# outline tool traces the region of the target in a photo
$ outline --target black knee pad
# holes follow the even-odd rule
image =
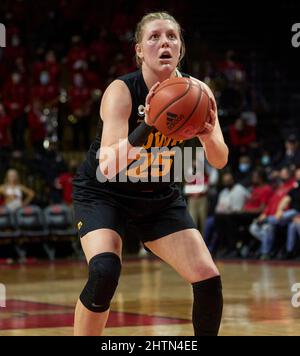
[[[89,279],[80,296],[80,299],[83,305],[89,310],[93,312],[103,312],[109,309],[111,300],[117,287],[121,270],[121,262],[119,257],[113,253],[108,252],[106,253],[102,253],[95,256],[89,261]]]

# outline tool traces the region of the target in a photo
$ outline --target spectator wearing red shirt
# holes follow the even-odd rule
[[[46,54],[45,56],[45,60],[43,61],[36,61],[33,66],[33,73],[34,81],[39,83],[39,79],[42,72],[45,71],[49,74],[51,84],[52,83],[58,83],[59,77],[60,72],[59,65],[57,62],[55,53],[53,50],[49,50]]]
[[[91,89],[87,86],[84,78],[81,73],[75,73],[73,77],[73,85],[69,91],[69,107],[72,119],[71,121],[72,125],[73,133],[73,148],[76,149],[81,148],[88,149],[90,140],[89,136],[90,124],[90,117],[92,109],[92,93]],[[83,146],[82,148],[81,141],[81,136],[83,139]]]
[[[83,45],[80,36],[73,36],[72,39],[72,46],[69,51],[67,55],[67,65],[70,71],[71,72],[76,71],[76,67],[78,67],[79,63],[83,61],[86,61],[88,57],[88,50]]]
[[[226,77],[229,82],[243,82],[245,79],[245,70],[243,64],[237,61],[236,58],[236,53],[232,50],[228,50],[225,55],[225,60],[219,63],[218,66],[218,70],[222,72]]]
[[[238,148],[247,147],[249,146],[256,141],[256,130],[255,126],[251,126],[247,124],[246,120],[242,118],[238,118],[235,122],[234,124],[229,127],[229,133],[230,143],[233,147]]]
[[[10,126],[12,122],[12,121],[11,117],[6,114],[5,109],[2,103],[0,103],[0,151],[6,150],[10,150],[12,142],[11,140],[10,133]]]
[[[43,151],[43,143],[46,136],[46,131],[43,112],[42,111],[42,106],[41,102],[37,99],[34,99],[33,104],[32,102],[32,107],[28,114],[28,123],[30,135],[30,140],[32,145],[35,150],[40,152]]]
[[[55,181],[55,187],[62,192],[62,199],[64,203],[68,205],[72,205],[73,203],[73,186],[72,182],[78,167],[78,162],[75,160],[71,160],[69,163],[69,170],[59,175]]]
[[[104,75],[107,73],[108,65],[109,67],[109,62],[108,60],[112,45],[110,43],[107,39],[107,31],[104,29],[102,29],[99,34],[98,38],[92,42],[89,48],[89,56],[90,58],[94,56],[96,57],[100,69]]]
[[[232,165],[236,166],[238,164],[238,160],[241,155],[248,154],[255,145],[256,139],[256,127],[252,126],[247,123],[246,119],[238,117],[234,123],[229,126],[229,143],[231,148],[230,152]]]
[[[267,178],[265,173],[263,169],[256,169],[252,174],[252,185],[250,189],[250,195],[246,201],[241,212],[235,214],[230,216],[231,224],[228,226],[231,226],[231,234],[236,237],[237,241],[241,241],[243,246],[248,246],[249,242],[249,232],[248,234],[249,227],[253,220],[259,216],[263,211],[266,207],[272,197],[273,191],[272,187],[267,182]],[[249,250],[244,248],[242,252],[245,258],[249,251]]]
[[[12,143],[10,133],[10,127],[12,120],[6,113],[5,110],[4,106],[0,101],[0,173],[4,172],[8,169],[9,163],[9,157],[11,149],[11,145]]]
[[[53,82],[52,82],[50,77],[49,72],[44,70],[40,74],[39,79],[39,83],[32,88],[31,95],[31,100],[32,104],[35,100],[39,100],[41,103],[43,108],[47,107],[50,108],[54,108],[57,106],[59,98],[59,88],[57,84]]]
[[[8,115],[12,120],[12,124],[11,129],[13,141],[13,147],[18,150],[23,150],[25,146],[24,137],[24,133],[26,126],[26,118],[25,109],[28,103],[28,92],[26,84],[23,82],[21,74],[17,72],[13,72],[9,80],[4,84],[3,89],[3,94],[4,104],[6,111]]]
[[[276,216],[277,215],[281,200],[295,187],[296,182],[294,178],[291,173],[291,170],[287,168],[282,168],[280,172],[280,181],[278,186],[275,190],[262,213],[260,214],[258,218],[253,221],[249,229],[250,233],[257,239],[261,242],[261,247],[260,251],[262,260],[269,258],[273,243],[274,229],[277,221]]]
[[[4,53],[5,55],[5,60],[9,65],[16,62],[14,61],[19,57],[25,58],[26,54],[25,48],[21,45],[21,41],[20,37],[18,33],[18,29],[14,29],[15,33],[11,34],[8,32],[7,36],[9,39],[9,41]]]

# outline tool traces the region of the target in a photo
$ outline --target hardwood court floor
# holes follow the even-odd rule
[[[49,263],[45,262],[33,265],[0,266],[0,282],[6,286],[7,301],[6,308],[0,308],[0,335],[72,335],[73,311],[76,300],[85,282],[87,271],[85,263],[75,262],[63,262]],[[300,283],[300,263],[279,263],[223,262],[217,263],[222,275],[224,291],[224,311],[220,335],[300,335],[300,308],[293,308],[291,302],[292,297],[291,286],[295,283]],[[155,259],[138,260],[124,261],[122,275],[118,289],[111,306],[111,313],[105,335],[192,335],[191,314],[192,288],[166,265]]]

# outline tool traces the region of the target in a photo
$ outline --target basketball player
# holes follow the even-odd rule
[[[110,179],[101,183],[98,175],[112,178],[108,172],[109,159],[102,160],[101,152],[108,148],[114,150],[118,161],[120,155],[125,155],[128,176],[134,173],[135,169],[130,168],[132,160],[127,155],[130,149],[137,147],[151,148],[151,146],[178,145],[164,137],[151,126],[151,119],[148,115],[152,95],[161,81],[178,76],[187,76],[179,72],[177,67],[184,55],[185,49],[180,26],[174,18],[166,13],[152,13],[143,17],[136,30],[136,57],[140,70],[123,76],[112,82],[106,90],[103,96],[100,109],[100,116],[103,123],[102,132],[91,145],[86,160],[80,167],[74,180],[74,200],[76,220],[83,249],[88,263],[89,277],[76,305],[74,335],[98,335],[102,333],[108,319],[110,303],[117,287],[121,269],[121,260],[122,240],[132,233],[137,234],[145,246],[167,263],[188,282],[192,285],[194,298],[192,316],[195,336],[218,334],[221,318],[223,302],[221,281],[219,273],[200,234],[187,211],[186,204],[176,183],[155,182],[114,182]],[[199,138],[204,148],[207,159],[212,166],[221,169],[227,164],[228,149],[224,141],[218,120],[214,97],[211,91],[206,87],[214,104],[210,114],[211,120],[205,127],[205,131]],[[100,164],[96,155],[100,147]],[[119,166],[117,172],[119,174],[124,167]]]

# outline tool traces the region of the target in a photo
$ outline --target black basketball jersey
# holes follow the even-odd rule
[[[140,157],[127,166],[126,170],[122,171],[116,176],[114,181],[99,182],[99,176],[100,172],[97,154],[101,144],[102,128],[102,120],[100,116],[96,138],[89,150],[87,156],[86,163],[91,173],[95,178],[97,171],[99,188],[120,191],[125,193],[151,191],[162,191],[176,185],[174,174],[174,157],[171,152],[176,152],[175,147],[182,148],[184,142],[168,138],[158,131],[154,129],[143,146],[143,150]],[[130,92],[132,101],[132,110],[129,119],[129,129],[128,136],[144,119],[143,112],[148,89],[144,80],[141,69],[137,71],[124,75],[118,78],[126,84]],[[185,74],[180,74],[185,77],[190,77]],[[163,177],[168,178],[166,183]]]

